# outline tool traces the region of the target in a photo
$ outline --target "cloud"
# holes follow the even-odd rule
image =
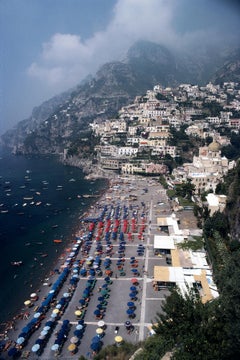
[[[58,91],[63,90],[76,84],[87,75],[94,72],[105,62],[121,58],[125,53],[131,44],[140,39],[148,40],[172,47],[181,47],[196,43],[197,38],[202,42],[208,38],[216,39],[218,36],[211,21],[202,28],[198,27],[194,30],[194,20],[191,16],[195,16],[201,27],[201,19],[198,18],[198,6],[195,7],[195,15],[188,13],[188,0],[173,0],[169,1],[165,0],[118,0],[113,10],[113,16],[107,27],[103,30],[95,33],[87,39],[83,40],[79,34],[64,34],[56,33],[47,42],[42,45],[42,50],[39,58],[29,66],[28,71],[29,76],[37,78]],[[182,23],[185,24],[191,22],[190,30],[188,30],[186,25],[184,31],[179,31],[176,26],[179,16],[182,16]],[[203,13],[204,19],[208,18],[208,13]],[[181,9],[180,3],[186,6]]]

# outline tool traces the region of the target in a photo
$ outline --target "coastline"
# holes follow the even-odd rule
[[[70,249],[76,242],[75,238],[79,236],[80,229],[80,225],[76,224],[74,227],[71,238],[65,245],[64,249],[61,250],[61,253],[54,262],[52,269],[45,277],[38,282],[38,286],[31,286],[31,293],[35,293],[38,295],[38,299],[39,300],[35,301],[35,305],[29,308],[21,309],[25,311],[13,313],[13,317],[6,322],[0,324],[0,342],[3,340],[9,340],[9,336],[13,335],[17,327],[21,327],[21,322],[23,326],[32,313],[34,309],[38,304],[47,294],[51,286],[57,278],[58,274],[53,269],[60,269],[68,255]],[[85,175],[86,174],[84,178],[88,180],[102,178],[106,181],[106,187],[97,194],[90,195],[85,197],[94,198],[94,202],[100,202],[103,197],[107,194],[111,186],[111,182],[115,179],[115,176],[110,177],[97,176],[92,172],[85,171]],[[86,217],[93,215],[95,211],[94,205],[90,203],[88,207],[79,217],[79,223]],[[24,316],[26,309],[28,310],[29,316]],[[52,259],[48,258],[48,263],[50,263]],[[68,164],[70,166],[74,166],[76,165],[72,165]],[[77,167],[81,168],[81,166],[75,166]]]
[[[119,326],[119,335],[126,337],[124,324],[127,318],[126,311],[126,305],[129,301],[129,288],[135,283],[137,275],[138,295],[135,300],[136,318],[133,322],[135,331],[128,335],[128,341],[135,343],[142,340],[148,336],[148,327],[156,313],[156,307],[163,294],[155,292],[152,286],[153,272],[153,267],[148,265],[148,261],[157,261],[159,260],[148,260],[150,246],[150,229],[148,225],[148,219],[152,218],[151,209],[152,196],[158,192],[159,184],[155,179],[148,180],[149,192],[144,190],[146,186],[146,178],[132,176],[128,177],[117,176],[113,175],[108,183],[109,187],[102,192],[100,197],[89,207],[89,211],[82,215],[89,218],[79,226],[79,231],[75,235],[85,238],[84,229],[88,235],[92,219],[97,218],[95,233],[90,250],[86,253],[79,250],[69,270],[72,274],[76,262],[85,263],[89,255],[96,256],[97,237],[101,236],[103,243],[103,248],[101,269],[104,271],[102,275],[96,275],[89,303],[84,313],[83,320],[76,318],[76,310],[79,306],[79,299],[88,281],[90,275],[83,276],[79,273],[79,281],[76,288],[69,285],[70,273],[59,293],[57,298],[62,302],[65,293],[70,293],[69,302],[60,317],[55,320],[54,327],[42,353],[36,354],[33,349],[36,342],[41,340],[42,332],[47,322],[51,320],[51,311],[55,311],[56,301],[41,319],[39,326],[27,341],[23,349],[17,343],[21,334],[21,329],[26,329],[30,320],[34,319],[35,311],[42,308],[41,303],[51,290],[49,286],[40,287],[38,300],[30,310],[28,319],[18,319],[15,324],[8,332],[9,344],[8,350],[5,349],[6,359],[11,359],[7,355],[9,350],[17,348],[22,352],[21,359],[27,352],[30,359],[37,359],[36,355],[46,358],[52,358],[57,357],[65,359],[70,359],[74,353],[69,353],[69,342],[74,335],[76,327],[79,321],[84,321],[84,340],[80,340],[77,356],[95,356],[91,352],[91,340],[96,332],[98,322],[94,314],[99,296],[98,289],[104,287],[105,276],[104,264],[106,259],[110,257],[112,264],[113,270],[110,276],[111,290],[111,297],[107,300],[108,310],[104,318],[106,326],[103,345],[114,344],[114,327]],[[126,228],[126,263],[124,267],[125,272],[119,274],[122,267],[118,265],[118,255],[121,250],[118,239],[113,239],[110,256],[105,249],[106,245],[104,241],[108,215],[111,217],[111,238],[114,231],[114,224],[118,224],[117,217],[119,220],[118,237],[124,224],[124,212],[128,218],[129,228],[133,226],[132,219],[136,217],[136,226],[130,238]],[[52,346],[57,333],[61,332],[61,328],[66,320],[69,324],[69,332],[59,354],[53,352]],[[102,235],[98,234],[101,216],[104,216],[104,226]],[[57,266],[62,267],[66,262],[66,257],[71,250],[69,246],[69,250],[65,257],[60,259]],[[59,275],[51,273],[49,277],[52,286]],[[148,298],[154,300],[154,305],[147,308],[144,304]],[[138,269],[132,267],[130,260],[132,256],[136,256],[136,264]],[[139,248],[143,246],[147,250],[146,258]],[[74,246],[75,240],[68,245]],[[146,290],[149,294],[146,299]],[[120,308],[116,309],[116,303]],[[34,310],[35,306],[39,308]]]

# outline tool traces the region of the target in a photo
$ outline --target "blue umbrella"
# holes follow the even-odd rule
[[[78,337],[80,337],[82,334],[82,330],[75,330],[73,334]]]
[[[130,289],[132,291],[136,291],[137,290],[136,286],[131,286]]]
[[[19,337],[16,342],[19,346],[20,345],[24,343],[25,339],[24,337]]]
[[[80,299],[79,302],[81,305],[85,305],[85,303],[86,303],[84,299]]]
[[[95,351],[99,351],[101,347],[101,344],[99,343],[92,343],[90,347],[91,349],[91,350]]]
[[[12,348],[8,351],[8,355],[11,356],[12,356],[16,355],[18,351],[17,348],[14,347]]]
[[[126,312],[128,315],[132,315],[134,312],[134,310],[129,308]]]
[[[136,297],[136,293],[130,293],[129,296],[132,300],[133,299]]]
[[[94,315],[98,315],[97,316],[101,314],[100,310],[98,309],[97,308],[94,312]]]
[[[131,301],[127,303],[128,308],[129,307],[133,307],[134,306],[134,302],[131,302]]]
[[[92,339],[92,343],[100,343],[100,338],[98,336],[94,336]]]

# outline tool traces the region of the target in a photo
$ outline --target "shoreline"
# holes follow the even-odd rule
[[[51,270],[46,275],[42,280],[38,280],[37,285],[31,286],[31,293],[35,293],[39,295],[36,303],[40,301],[42,297],[46,296],[50,287],[53,282],[57,277],[56,272],[55,274],[54,269],[62,268],[60,267],[64,264],[64,259],[67,258],[70,247],[76,242],[76,238],[79,234],[80,229],[80,224],[76,224],[72,230],[72,234],[68,236],[72,238],[68,240],[63,249],[61,249],[61,253],[55,260]],[[8,335],[15,331],[17,325],[19,325],[19,322],[28,318],[24,317],[24,312],[16,311],[13,315],[13,317],[7,321],[0,324],[0,341],[4,340],[8,340]],[[89,195],[89,199],[91,197],[100,202],[102,198],[106,195],[109,190],[111,183],[115,177],[114,176],[110,178],[101,177],[105,179],[107,184],[105,188],[101,190],[99,194]],[[81,224],[82,219],[91,215],[94,207],[94,202],[89,205],[86,211],[85,211],[79,216],[78,220]],[[95,178],[93,173],[93,177],[89,178],[88,180]],[[48,282],[50,285],[43,285]],[[52,261],[49,257],[49,263]],[[27,284],[28,282],[27,278],[26,280]],[[36,304],[33,308],[37,306]]]

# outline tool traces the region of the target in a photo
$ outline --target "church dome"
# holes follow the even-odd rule
[[[214,141],[213,142],[209,144],[208,149],[210,151],[214,152],[218,152],[220,149],[220,144],[218,142]]]

